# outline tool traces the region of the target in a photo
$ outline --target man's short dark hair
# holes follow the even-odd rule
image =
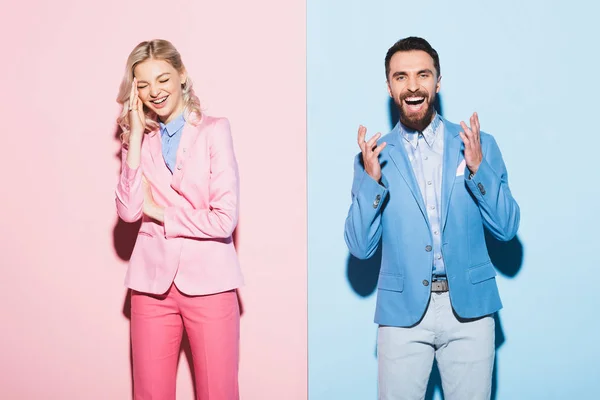
[[[385,58],[385,65],[386,79],[389,79],[390,65],[390,61],[393,55],[399,52],[415,51],[419,50],[425,52],[431,56],[433,60],[437,75],[439,77],[441,72],[438,53],[425,39],[418,37],[406,37],[396,42],[388,51]]]

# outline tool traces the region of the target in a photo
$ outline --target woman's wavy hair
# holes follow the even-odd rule
[[[129,111],[128,106],[130,97],[131,87],[134,76],[134,68],[140,63],[149,59],[164,60],[170,64],[180,73],[184,72],[185,68],[182,62],[180,54],[170,41],[159,39],[141,42],[133,49],[128,58],[124,75],[120,87],[117,101],[122,107],[121,114],[116,120],[122,131],[121,139],[124,144],[128,144],[129,128]],[[192,82],[188,75],[185,82],[182,86],[184,105],[184,113],[185,119],[193,124],[199,120],[202,114],[198,97],[194,93]],[[157,116],[144,105],[144,111],[146,126],[146,132],[150,132],[159,128]]]

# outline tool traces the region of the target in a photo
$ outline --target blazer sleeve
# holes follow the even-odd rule
[[[122,165],[119,180],[116,189],[116,203],[117,213],[120,218],[126,222],[134,222],[140,219],[143,214],[143,209],[144,195],[142,187],[142,170],[141,166],[135,169],[130,168],[127,163],[127,147],[123,146],[121,151],[122,157]]]
[[[516,235],[520,221],[520,209],[510,190],[508,182],[508,173],[499,148],[494,138],[490,135],[486,135],[487,145],[483,148],[484,156],[477,173],[470,179],[465,175],[468,188],[477,200],[484,224],[493,236],[500,241],[509,241]]]
[[[210,154],[209,209],[197,209],[174,206],[167,206],[164,211],[164,230],[166,238],[183,237],[189,237],[203,239],[227,238],[231,236],[237,224],[239,211],[239,177],[238,166],[234,152],[233,143],[228,119],[222,118],[215,122],[215,126],[211,130],[208,137]]]
[[[382,175],[383,186],[374,180],[365,170],[362,164],[362,158],[360,153],[355,159],[354,168],[354,176],[352,188],[352,202],[345,223],[344,239],[351,254],[357,258],[362,259],[371,258],[376,251],[382,234],[381,218],[382,206],[388,193],[385,177]]]

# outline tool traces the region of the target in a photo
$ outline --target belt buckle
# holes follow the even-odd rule
[[[447,280],[438,280],[436,281],[432,281],[431,287],[431,291],[436,293],[447,292],[449,289]]]

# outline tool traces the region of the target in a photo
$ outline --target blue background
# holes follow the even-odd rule
[[[472,1],[436,2],[420,1],[308,0],[308,128],[309,296],[309,400],[356,400],[377,399],[376,326],[373,322],[377,261],[363,262],[350,258],[343,239],[344,222],[350,201],[353,158],[358,151],[356,134],[359,123],[368,127],[368,137],[377,132],[387,133],[395,122],[385,85],[384,59],[387,49],[399,38],[416,35],[426,38],[440,54],[442,78],[441,113],[452,122],[466,121],[477,110],[483,130],[495,136],[508,167],[510,187],[521,208],[521,225],[517,239],[505,244],[489,242],[490,252],[499,272],[498,281],[504,305],[497,323],[497,359],[493,399],[597,399],[596,383],[600,380],[600,353],[599,268],[600,187],[598,99],[598,50],[600,5],[591,1],[510,1],[487,3]],[[427,399],[440,399],[439,382],[434,373]]]

